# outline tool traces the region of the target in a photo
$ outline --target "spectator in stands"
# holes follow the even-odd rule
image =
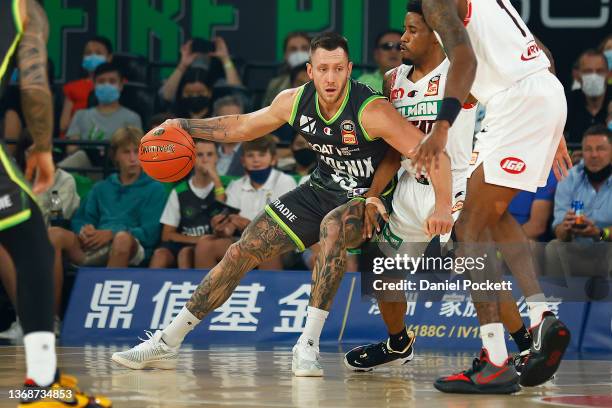
[[[188,269],[194,267],[194,249],[195,245],[201,237],[212,233],[211,220],[215,209],[214,205],[217,200],[225,201],[224,189],[216,170],[217,155],[215,143],[201,139],[195,139],[197,156],[193,176],[177,185],[170,193],[160,220],[162,227],[162,244],[154,251],[149,268],[165,268],[178,266],[179,269]]]
[[[606,85],[606,78],[608,74],[608,67],[606,57],[600,52],[593,50],[587,50],[580,56],[579,65],[581,89],[572,91],[567,95],[568,109],[568,116],[565,130],[567,143],[580,143],[581,138],[586,129],[596,124],[605,124],[607,113],[607,107],[612,99],[612,87]]]
[[[547,241],[551,239],[549,228],[553,211],[554,199],[557,181],[552,170],[545,186],[537,189],[535,193],[524,191],[520,191],[510,203],[508,210],[522,227],[525,234],[529,239],[537,241]]]
[[[608,111],[607,120],[607,126],[610,131],[612,131],[612,101],[609,102],[607,110]]]
[[[138,157],[138,148],[143,132],[134,126],[118,129],[111,139],[111,158],[118,168],[118,172],[95,184],[93,188],[80,207],[72,222],[72,231],[57,227],[50,227],[49,232],[50,240],[55,250],[55,275],[62,274],[63,255],[72,263],[87,266],[126,267],[130,265],[139,265],[148,257],[159,240],[160,228],[159,220],[166,200],[166,194],[164,186],[148,177],[141,169]]]
[[[373,52],[374,60],[378,68],[377,70],[371,73],[363,73],[357,80],[368,85],[377,92],[382,93],[383,78],[385,73],[391,69],[395,68],[402,64],[400,49],[402,32],[395,30],[388,30],[381,33],[376,37],[375,44],[375,48]]]
[[[242,145],[242,161],[247,174],[241,178],[230,183],[226,192],[228,205],[239,210],[239,214],[222,214],[215,216],[211,221],[215,236],[206,236],[199,240],[196,246],[195,264],[196,268],[211,268],[221,259],[231,244],[237,240],[240,234],[255,217],[271,202],[296,187],[295,181],[292,177],[273,168],[276,163],[276,146],[272,134],[255,140],[247,142]],[[260,264],[260,269],[281,269],[283,265],[279,256]]]
[[[64,97],[64,101],[60,121],[60,132],[64,134],[68,128],[76,111],[87,108],[90,93],[94,90],[94,73],[99,66],[112,60],[113,49],[110,40],[101,36],[96,36],[87,41],[83,52],[82,67],[87,75],[83,78],[67,82],[63,87]]]
[[[582,140],[583,162],[572,168],[567,178],[559,183],[555,197],[554,219],[553,226],[556,238],[562,241],[573,241],[598,240],[605,233],[604,229],[612,225],[612,181],[610,177],[612,154],[612,132],[604,125],[595,125],[586,131]],[[584,227],[576,227],[576,216],[570,205],[576,200],[584,201]]]
[[[141,120],[138,114],[121,105],[119,100],[123,86],[123,77],[118,68],[111,63],[103,63],[97,67],[94,76],[95,89],[94,90],[98,104],[94,107],[78,111],[75,115],[67,132],[67,138],[76,140],[107,141],[118,129],[128,126],[133,126],[142,130]],[[63,167],[89,168],[93,165],[98,166],[103,165],[105,158],[103,154],[104,150],[97,147],[79,150],[79,146],[67,146],[68,157],[58,164]]]
[[[290,70],[295,67],[302,65],[309,61],[310,56],[309,54],[311,37],[305,32],[292,32],[285,37],[283,46],[284,54],[284,62],[281,67],[281,71],[279,75],[271,79],[268,85],[262,101],[262,107],[269,106],[275,97],[282,91],[291,87]]]
[[[201,68],[190,68],[184,74],[178,87],[173,110],[176,116],[197,119],[210,117],[212,109],[212,87],[209,80],[209,72]]]
[[[298,184],[302,184],[310,178],[310,174],[316,166],[317,157],[315,152],[310,148],[305,138],[297,132],[290,146],[293,160],[291,164],[281,169],[287,173],[299,175],[300,177]]]
[[[220,175],[231,176],[241,176],[245,173],[241,162],[240,143],[223,143],[218,145],[218,153],[217,170]],[[229,95],[216,100],[213,107],[213,116],[218,116],[237,115],[244,113],[244,109],[242,101],[238,96]]]
[[[290,70],[290,78],[291,88],[295,88],[301,86],[310,81],[307,71],[307,63],[302,64],[294,67]]]
[[[290,81],[290,88],[295,88],[301,86],[310,81],[307,71],[307,64],[303,63],[290,69],[289,75]],[[295,130],[287,123],[274,131],[273,135],[277,137],[277,141],[282,147],[289,146],[292,142],[295,135]],[[281,162],[288,156],[291,156],[287,148],[286,151],[280,150],[279,153],[280,165],[285,165]]]
[[[179,63],[171,75],[162,86],[160,90],[160,95],[162,100],[170,104],[174,104],[177,96],[181,94],[179,89],[184,76],[189,69],[202,69],[208,72],[208,85],[211,89],[221,78],[225,78],[227,85],[241,86],[242,82],[238,73],[232,60],[227,46],[223,38],[217,36],[214,41],[215,51],[207,53],[193,51],[194,39],[191,39],[181,46],[181,57]],[[194,44],[201,44],[205,40],[197,39]]]
[[[611,176],[612,162],[612,132],[604,125],[595,125],[585,132],[582,142],[584,161],[570,170],[569,176],[558,184],[555,200],[553,228],[557,239],[547,245],[546,254],[549,274],[565,276],[572,275],[603,276],[609,274],[612,263],[612,251],[609,244],[603,245],[594,245],[594,243],[612,241],[611,231],[612,227],[612,180]],[[572,208],[572,202],[578,200],[584,203],[584,215],[579,219]]]
[[[609,71],[608,74],[608,85],[612,85],[612,34],[609,34],[601,43],[598,49],[599,52],[603,53],[606,58]]]

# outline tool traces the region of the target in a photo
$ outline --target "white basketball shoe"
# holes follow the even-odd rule
[[[175,369],[177,364],[179,346],[173,347],[166,344],[162,339],[162,331],[158,330],[153,334],[146,330],[147,339],[141,339],[143,342],[128,350],[121,352],[117,352],[112,355],[112,361],[129,368],[139,370],[148,368],[171,369]]]
[[[314,346],[314,342],[311,340],[299,340],[293,348],[292,371],[296,377],[323,377],[323,369],[319,361],[319,348]]]

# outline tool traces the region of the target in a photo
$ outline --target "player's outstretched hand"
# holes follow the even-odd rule
[[[554,161],[553,166],[553,171],[558,181],[560,181],[568,175],[568,171],[572,168],[572,161],[567,149],[565,138],[562,136],[556,152]]]
[[[430,169],[438,169],[439,156],[445,149],[448,137],[449,124],[445,121],[435,122],[432,130],[421,142],[415,149],[413,154],[412,163],[417,173],[417,177],[430,172]]]
[[[50,151],[36,151],[34,150],[27,153],[25,176],[27,180],[32,181],[33,179],[33,190],[34,194],[40,194],[45,192],[54,184],[54,172],[55,172],[52,155]]]
[[[378,214],[382,217],[385,222],[389,222],[389,216],[387,212],[386,208],[382,202],[378,197],[371,197],[366,200],[366,203],[364,213],[363,229],[362,236],[363,240],[372,238],[372,235],[375,228],[377,232],[380,232],[380,227],[378,219]]]
[[[440,209],[436,208],[432,214],[426,219],[424,227],[427,234],[431,237],[438,235],[442,235],[446,234],[451,231],[453,224],[453,219],[451,215],[450,211]]]

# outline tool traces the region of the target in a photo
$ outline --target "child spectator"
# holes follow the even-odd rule
[[[237,214],[214,216],[211,222],[215,236],[207,236],[198,241],[195,251],[195,268],[211,268],[221,259],[231,244],[236,241],[239,235],[255,217],[263,211],[265,206],[296,187],[296,182],[292,177],[273,168],[276,163],[276,146],[272,135],[268,135],[255,140],[247,142],[242,145],[242,163],[247,174],[239,179],[230,183],[226,192],[228,205],[241,211]],[[279,256],[261,263],[260,269],[281,269],[283,265]]]
[[[166,268],[178,265],[178,269],[188,269],[193,267],[195,245],[201,237],[212,233],[211,221],[213,206],[216,200],[225,200],[224,189],[216,170],[217,155],[214,142],[207,141],[202,139],[195,139],[197,157],[193,174],[188,181],[184,181],[177,185],[170,193],[160,220],[162,227],[162,244],[155,250],[149,266],[151,268]]]
[[[60,119],[60,132],[64,134],[71,122],[73,115],[79,110],[87,108],[89,95],[94,89],[94,83],[93,79],[95,70],[104,63],[112,61],[112,53],[113,51],[111,41],[104,37],[97,36],[90,39],[86,44],[83,52],[82,67],[87,74],[85,78],[71,81],[66,83],[63,88],[64,96],[64,102]]]
[[[67,138],[77,140],[106,141],[120,128],[130,126],[142,129],[141,119],[138,114],[122,106],[119,102],[120,95],[123,88],[123,77],[118,68],[110,63],[103,63],[97,67],[94,75],[95,93],[99,105],[78,111],[75,115],[67,132]],[[85,168],[102,165],[104,161],[103,148],[92,148],[80,150],[75,146],[68,146],[67,152],[71,155],[59,163],[59,167],[70,167]]]
[[[49,232],[50,240],[55,250],[55,264],[56,274],[61,273],[63,255],[67,257],[75,265],[118,267],[126,267],[130,265],[139,265],[150,253],[159,240],[160,228],[159,220],[166,198],[165,188],[142,172],[138,158],[138,147],[143,133],[139,128],[125,127],[115,132],[111,139],[111,157],[118,168],[118,172],[97,183],[81,205],[78,212],[72,220],[72,231],[57,227],[50,227]]]

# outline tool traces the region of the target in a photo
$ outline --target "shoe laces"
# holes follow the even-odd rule
[[[158,341],[155,337],[155,334],[150,331],[146,330],[145,331],[145,335],[147,336],[146,340],[140,337],[137,338],[142,342],[136,346],[135,349],[141,349],[152,344],[158,343]]]
[[[513,362],[515,366],[523,365],[526,364],[530,356],[530,351],[531,350],[527,349],[514,356]]]

